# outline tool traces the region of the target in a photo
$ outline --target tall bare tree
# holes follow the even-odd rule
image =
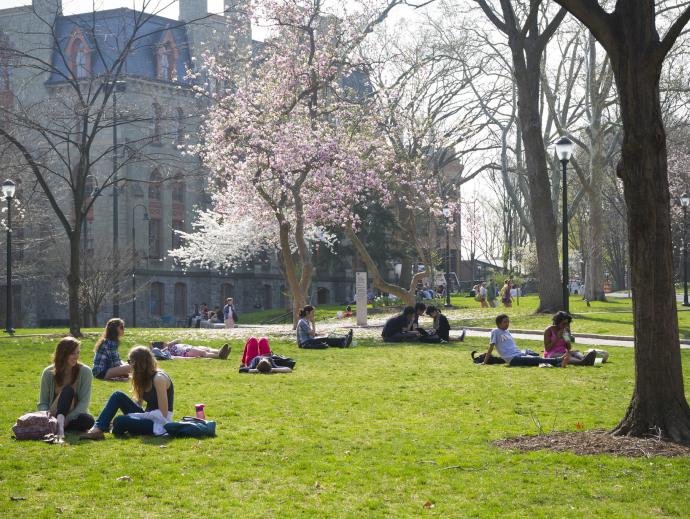
[[[622,152],[617,172],[623,181],[628,223],[628,232],[632,274],[634,327],[635,333],[635,387],[627,413],[614,432],[623,435],[646,436],[652,434],[669,438],[679,442],[690,443],[690,409],[684,393],[674,281],[666,139],[660,99],[660,77],[665,59],[690,18],[690,7],[684,2],[677,3],[675,13],[667,4],[658,8],[653,0],[618,0],[613,10],[606,9],[595,0],[555,0],[589,28],[605,49],[611,62],[618,93],[623,124]],[[669,19],[663,38],[659,35],[658,24]]]

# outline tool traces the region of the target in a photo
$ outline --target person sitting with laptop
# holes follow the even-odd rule
[[[352,342],[353,332],[351,328],[345,337],[338,337],[318,336],[315,327],[315,307],[306,304],[300,312],[300,319],[298,323],[296,332],[298,347],[305,349],[326,349],[330,346],[344,348],[350,346]]]

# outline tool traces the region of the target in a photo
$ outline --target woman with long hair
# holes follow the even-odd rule
[[[306,305],[300,310],[299,315],[300,319],[297,325],[296,331],[298,347],[306,349],[326,349],[330,346],[345,348],[350,346],[352,342],[353,332],[351,328],[345,337],[337,337],[317,336],[315,325],[315,308],[310,305]]]
[[[64,436],[65,430],[87,431],[94,423],[94,418],[90,415],[88,410],[91,396],[92,374],[89,367],[79,362],[80,348],[80,341],[73,337],[69,336],[60,340],[55,349],[52,360],[52,364],[44,369],[41,379],[39,403],[37,407],[39,411],[49,411],[51,415],[56,417],[58,422],[57,436],[56,441],[62,443]]]
[[[160,435],[165,434],[164,425],[172,420],[174,393],[173,383],[168,374],[159,369],[156,361],[150,349],[144,346],[138,346],[129,351],[128,362],[131,367],[130,379],[134,400],[121,391],[114,392],[99,415],[94,426],[86,433],[80,439],[101,440],[105,439],[104,432],[109,431],[112,421],[112,434],[119,435],[129,433],[133,435]],[[115,417],[118,411],[123,411],[122,415]],[[146,408],[141,407],[146,402]]]
[[[103,333],[96,343],[94,349],[94,355],[92,371],[94,377],[103,380],[117,379],[127,377],[131,368],[128,364],[123,364],[118,351],[120,340],[124,333],[124,320],[117,318],[112,318],[107,323]]]

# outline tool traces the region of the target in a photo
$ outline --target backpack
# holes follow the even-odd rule
[[[235,311],[234,307],[231,307],[233,322],[237,323],[239,321],[237,312]]]
[[[183,417],[181,422],[170,422],[164,425],[165,430],[170,436],[177,437],[191,437],[198,438],[207,436],[211,437],[215,436],[216,421],[208,421],[192,417]]]
[[[48,411],[37,411],[24,414],[18,418],[12,429],[14,436],[17,440],[42,440],[46,434],[55,434],[57,430],[57,419],[49,415]]]
[[[272,354],[271,358],[272,358],[274,364],[279,367],[288,367],[293,370],[296,364],[296,361],[290,358],[286,357],[276,354]]]
[[[486,352],[476,356],[477,351],[472,351],[471,354],[472,359],[475,364],[483,364],[486,356]],[[491,355],[487,364],[504,364],[506,363],[505,359]]]

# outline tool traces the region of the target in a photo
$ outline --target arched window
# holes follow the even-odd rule
[[[13,108],[13,96],[11,88],[11,75],[14,56],[14,49],[7,35],[0,31],[0,107],[9,110]]]
[[[176,132],[176,141],[178,145],[184,145],[184,112],[182,108],[178,107],[177,110],[177,114],[176,121],[177,125]]]
[[[150,286],[150,315],[159,317],[163,315],[164,311],[164,285],[159,282],[153,282]]]
[[[161,200],[161,187],[162,177],[159,171],[156,169],[150,174],[148,192],[149,200]]]
[[[156,169],[151,174],[149,179],[150,183],[148,188],[149,204],[149,258],[160,258],[162,255],[162,214],[161,201],[162,189],[161,185],[162,179],[160,172]]]
[[[185,203],[185,191],[186,189],[184,181],[177,181],[172,184],[172,199],[173,203],[177,202],[181,203]]]
[[[75,29],[72,33],[66,51],[67,58],[69,63],[69,67],[73,75],[78,79],[89,77],[91,73],[91,50],[86,41],[80,29]]]
[[[228,283],[223,283],[220,288],[221,302],[221,308],[224,307],[226,299],[230,297],[233,297],[234,289],[232,285]],[[233,301],[234,304],[237,305],[237,301]]]
[[[187,316],[187,285],[184,283],[176,283],[174,287],[174,315],[177,320],[184,320]]]
[[[155,101],[152,105],[152,125],[151,142],[157,144],[161,144],[161,128],[162,108],[160,104]]]
[[[177,81],[178,77],[176,64],[179,57],[179,52],[172,33],[168,30],[163,35],[161,42],[158,47],[157,56],[157,72],[156,77],[161,80],[166,81]]]

